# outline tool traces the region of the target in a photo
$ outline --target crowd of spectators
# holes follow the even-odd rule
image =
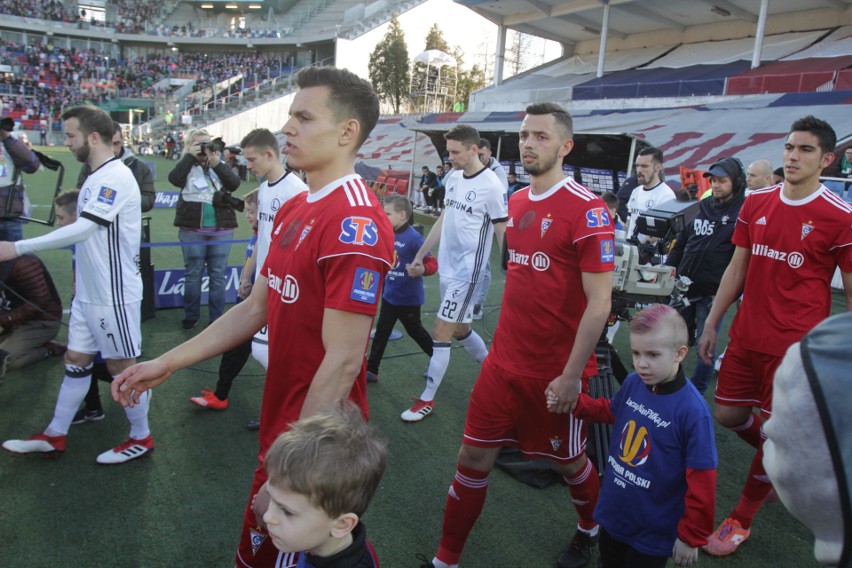
[[[195,78],[196,82],[194,90],[199,91],[242,73],[245,81],[231,86],[232,94],[266,80],[291,71],[289,55],[272,56],[253,53],[232,53],[172,52],[150,54],[137,58],[119,59],[97,49],[58,48],[48,39],[36,44],[0,43],[0,64],[10,66],[13,72],[0,75],[0,93],[6,108],[18,120],[35,122],[29,128],[38,129],[39,125],[49,129],[57,123],[62,107],[87,102],[101,103],[115,97],[170,99],[171,89],[155,87],[161,79],[171,77]]]
[[[56,21],[68,23],[77,23],[80,19],[77,2],[64,2],[60,0],[0,0],[0,13],[5,14],[51,21]]]
[[[113,27],[116,32],[131,34],[147,34],[165,37],[219,37],[248,39],[281,38],[293,29],[261,29],[248,26],[244,28],[223,29],[218,27],[198,27],[189,21],[182,25],[158,23],[162,3],[154,0],[111,0],[117,6],[115,21],[106,24],[93,18],[87,18],[85,11],[79,9],[77,2],[63,2],[59,0],[0,0],[0,13],[9,15],[75,24],[86,21],[95,26]]]

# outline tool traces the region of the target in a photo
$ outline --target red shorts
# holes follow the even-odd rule
[[[486,357],[470,398],[464,432],[463,443],[471,446],[487,448],[502,446],[517,447],[527,458],[545,458],[567,463],[579,458],[584,452],[586,440],[586,427],[584,422],[569,414],[555,414],[548,411],[546,404],[545,389],[552,380],[517,375],[495,365]]]
[[[717,387],[715,394],[715,403],[727,406],[756,406],[767,416],[771,414],[772,402],[772,393],[774,374],[784,357],[762,353],[738,347],[737,343],[731,342],[728,347],[722,360]]]

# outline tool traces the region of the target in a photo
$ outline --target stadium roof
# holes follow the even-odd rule
[[[635,34],[684,32],[691,27],[708,24],[731,22],[748,22],[757,25],[761,1],[757,0],[454,0],[493,22],[517,31],[549,39],[569,45],[600,38],[606,4],[610,6],[608,28],[609,38],[625,38]],[[842,12],[852,8],[852,0],[772,0],[767,2],[767,15],[770,17],[816,9],[832,8]]]

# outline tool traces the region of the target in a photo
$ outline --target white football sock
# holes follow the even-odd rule
[[[450,360],[451,344],[448,343],[433,341],[433,354],[430,360],[427,376],[427,385],[420,399],[426,401],[431,401],[433,400],[446,372]]]
[[[63,436],[67,434],[74,416],[84,400],[89,388],[93,366],[91,362],[87,367],[80,367],[72,365],[66,365],[66,373],[61,384],[55,407],[53,419],[43,433],[48,436]]]
[[[132,407],[125,407],[125,413],[130,425],[130,438],[137,440],[142,440],[150,435],[150,431],[148,419],[148,412],[151,395],[151,391],[149,390],[142,393],[139,397],[139,403]]]
[[[468,335],[462,338],[459,338],[459,341],[467,352],[481,364],[488,354],[488,350],[483,339],[472,329],[471,329]]]

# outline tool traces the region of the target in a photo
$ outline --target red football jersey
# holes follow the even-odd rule
[[[499,366],[522,375],[544,378],[555,378],[562,372],[571,352],[574,338],[587,303],[582,287],[581,272],[596,273],[614,270],[614,229],[605,204],[600,198],[570,178],[566,178],[542,195],[533,195],[528,188],[516,191],[509,200],[509,219],[507,223],[508,268],[501,312],[489,357]],[[597,367],[593,353],[584,372],[588,376],[596,374]]]
[[[368,190],[359,176],[352,175],[337,180],[316,193],[302,193],[291,199],[276,215],[270,249],[262,271],[268,283],[269,362],[261,410],[260,451],[262,457],[277,436],[288,428],[290,423],[298,419],[309,386],[325,354],[322,339],[324,309],[328,308],[374,316],[381,297],[381,285],[393,259],[394,239],[392,227],[374,194]],[[365,371],[363,366],[350,395],[352,400],[367,411]]]
[[[751,252],[744,290],[743,301],[730,330],[731,340],[750,350],[783,357],[789,346],[798,341],[818,323],[829,316],[832,302],[830,284],[837,266],[844,272],[852,271],[852,207],[823,186],[810,197],[797,201],[791,201],[783,196],[781,185],[751,192],[742,207],[732,240],[734,244]]]

